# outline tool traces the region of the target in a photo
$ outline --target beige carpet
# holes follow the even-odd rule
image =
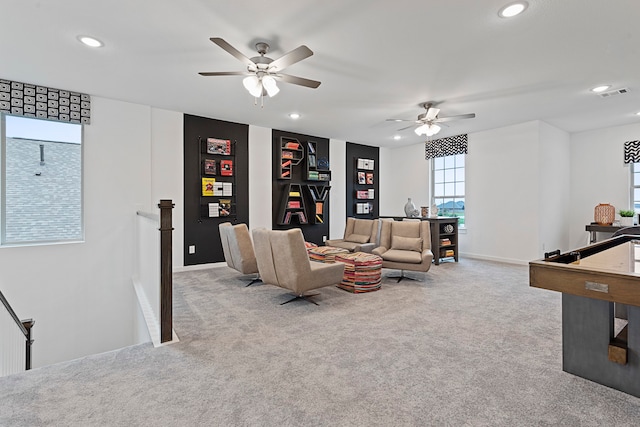
[[[459,262],[433,266],[427,274],[413,274],[421,282],[385,280],[379,292],[355,295],[333,287],[320,289],[319,307],[301,300],[280,307],[288,297],[284,290],[268,285],[245,287],[246,279],[227,267],[175,274],[174,326],[181,342],[156,349],[149,345],[139,345],[0,379],[0,425],[5,426],[175,426],[539,426],[543,425],[624,426],[639,425],[640,399],[562,372],[560,294],[528,287],[528,267],[465,259]]]

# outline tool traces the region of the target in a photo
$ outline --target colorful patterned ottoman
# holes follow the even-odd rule
[[[315,261],[327,263],[333,263],[336,261],[334,259],[336,255],[349,253],[350,252],[346,249],[328,246],[320,246],[313,248],[309,249],[308,252],[310,260]]]
[[[373,254],[361,252],[341,254],[335,256],[335,261],[345,263],[345,268],[342,282],[337,286],[342,289],[355,293],[360,293],[376,291],[380,289],[381,283],[382,258]]]

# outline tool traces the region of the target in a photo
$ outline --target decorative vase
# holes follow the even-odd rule
[[[614,222],[615,218],[615,207],[609,204],[603,204],[601,203],[596,206],[594,210],[594,221],[601,225],[610,225]]]
[[[429,209],[429,207],[427,206],[421,206],[421,217],[426,218],[424,217],[428,217]]]
[[[437,217],[438,215],[438,208],[434,203],[431,207],[430,217]]]
[[[411,198],[408,198],[408,202],[405,204],[404,209],[405,215],[410,218],[413,217],[417,216],[417,210]]]

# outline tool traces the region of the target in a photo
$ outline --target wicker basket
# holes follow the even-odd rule
[[[609,204],[598,204],[594,210],[594,221],[601,225],[610,225],[614,223],[615,217],[615,207]]]

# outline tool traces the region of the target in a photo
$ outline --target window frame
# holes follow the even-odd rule
[[[629,164],[631,165],[630,170],[630,184],[629,189],[630,187],[629,197],[631,209],[637,214],[640,213],[640,210],[635,207],[636,202],[640,205],[640,199],[635,200],[635,191],[637,188],[640,192],[640,179],[636,184],[635,179],[635,175],[636,173],[640,174],[640,163],[634,163]]]
[[[84,133],[84,123],[67,122],[36,117],[26,116],[3,111],[0,111],[0,248],[6,247],[35,246],[60,244],[75,243],[83,243],[85,239],[84,201],[85,197],[84,188],[85,175],[84,174],[84,150],[85,146]],[[80,126],[80,190],[80,209],[79,214],[80,230],[79,235],[67,239],[51,238],[45,238],[33,240],[7,241],[6,233],[7,229],[6,217],[7,203],[6,175],[7,171],[7,148],[6,117],[14,117],[33,120],[55,122],[63,124],[74,125]],[[43,140],[46,142],[70,143],[66,141]]]
[[[432,206],[437,206],[436,199],[446,199],[461,200],[465,202],[464,214],[461,219],[459,215],[459,228],[465,228],[467,214],[466,213],[466,153],[459,153],[446,156],[437,157],[443,159],[443,169],[436,169],[436,158],[431,158],[430,169],[431,169],[430,198],[430,202]],[[444,171],[445,176],[447,170],[453,171],[454,176],[453,181],[443,181],[442,183],[438,182],[438,184],[454,183],[454,194],[450,195],[445,192],[443,196],[436,196],[436,171]],[[460,183],[464,183],[464,193],[461,195],[456,193],[458,186],[455,184]],[[457,167],[456,156],[462,156],[464,163],[462,167]],[[445,167],[447,157],[453,158],[454,162],[453,167]],[[463,180],[457,180],[456,171],[462,169],[463,176]],[[440,217],[442,212],[438,211]]]

